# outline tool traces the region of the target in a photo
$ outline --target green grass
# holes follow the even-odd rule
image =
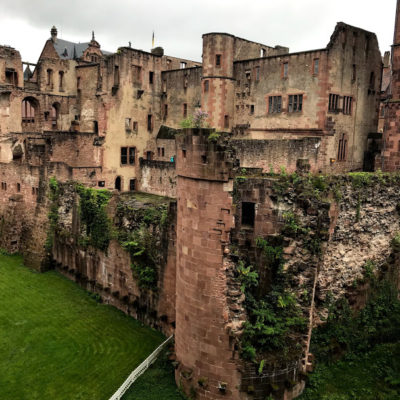
[[[174,368],[168,360],[166,353],[160,355],[153,365],[141,376],[133,384],[123,397],[123,400],[186,400],[180,393],[175,383],[174,374]]]
[[[310,375],[305,391],[299,400],[400,400],[400,343],[379,344],[370,351],[364,354],[355,355],[351,354],[343,360],[330,364],[323,364],[318,365],[315,372]]]
[[[112,307],[97,303],[83,290],[75,284],[54,271],[41,274],[24,267],[21,257],[0,255],[0,400],[105,400],[109,398],[138,364],[150,354],[164,339],[161,334],[146,327]]]

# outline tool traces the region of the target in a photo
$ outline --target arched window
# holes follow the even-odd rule
[[[38,102],[34,98],[28,97],[29,98],[25,98],[22,102],[22,124],[31,126],[31,125],[35,124],[36,120],[36,116],[38,115]]]
[[[59,90],[63,90],[64,80],[64,73],[63,71],[59,71]]]

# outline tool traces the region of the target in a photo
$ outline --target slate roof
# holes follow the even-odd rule
[[[89,46],[90,42],[80,43],[76,43],[57,38],[57,40],[53,44],[56,51],[60,58],[64,60],[69,60],[76,59],[82,57],[84,52]],[[103,55],[108,55],[112,53],[106,51],[102,51]]]

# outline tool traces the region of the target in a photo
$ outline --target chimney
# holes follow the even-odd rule
[[[57,38],[57,29],[54,25],[51,29],[51,39],[53,43],[56,42]]]

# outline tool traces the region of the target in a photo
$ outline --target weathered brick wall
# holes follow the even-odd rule
[[[73,185],[66,185],[59,203],[58,214],[58,226],[64,234],[55,235],[52,256],[58,270],[90,292],[98,293],[104,302],[112,305],[148,325],[161,330],[167,335],[173,334],[175,326],[175,241],[176,207],[174,203],[169,204],[168,217],[168,225],[166,236],[156,238],[156,243],[160,252],[165,253],[165,257],[160,257],[161,264],[157,265],[158,277],[156,287],[152,289],[141,287],[131,268],[132,261],[128,252],[123,249],[117,240],[111,240],[106,251],[102,251],[91,246],[85,247],[79,244],[79,238],[81,233],[78,198]],[[108,207],[108,212],[113,219],[122,217],[121,223],[126,226],[133,222],[125,215],[116,217],[119,201],[118,194],[116,192]]]
[[[324,138],[318,137],[309,137],[305,138],[280,140],[239,140],[233,139],[230,143],[236,152],[236,158],[240,160],[240,166],[244,168],[262,168],[263,172],[269,172],[271,171],[279,173],[282,167],[289,172],[294,172],[297,168],[297,161],[301,160],[308,163],[312,172],[318,172],[319,168],[319,161],[321,161],[321,144]]]
[[[167,197],[176,198],[176,178],[175,163],[168,161],[157,161],[140,159],[140,178],[138,190],[145,192]]]
[[[202,71],[201,67],[162,72],[162,93],[161,116],[164,124],[171,127],[178,128],[181,121],[193,115],[195,109],[201,105],[201,77]],[[167,115],[165,115],[166,107],[167,105]]]

